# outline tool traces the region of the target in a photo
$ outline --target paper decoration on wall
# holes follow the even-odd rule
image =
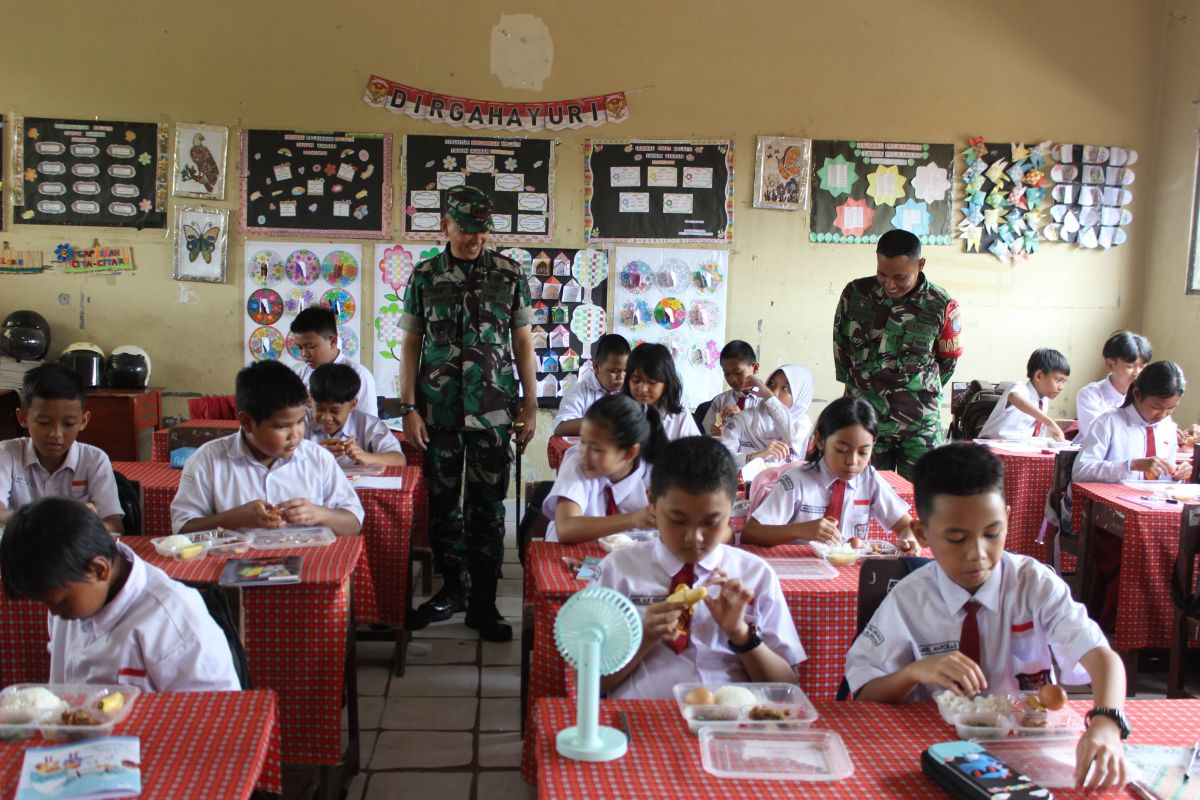
[[[753,203],[754,207],[787,210],[800,210],[808,208],[811,140],[785,137],[761,137],[757,138],[755,181]]]
[[[404,230],[407,237],[415,239],[439,239],[445,190],[464,184],[481,189],[491,198],[493,205],[493,242],[549,242],[553,231],[554,141],[547,139],[505,139],[423,135],[405,136]],[[551,275],[553,260],[547,259],[544,268],[537,271],[538,275]]]
[[[1132,213],[1126,206],[1134,199],[1130,188],[1136,176],[1132,166],[1138,159],[1138,151],[1114,146],[1055,144],[1052,151],[1058,163],[1050,172],[1053,181],[1051,214],[1052,222],[1045,227],[1046,240],[1070,242],[1084,248],[1107,248],[1125,243],[1128,237],[1125,227],[1132,222]]]
[[[585,230],[589,241],[662,242],[731,242],[733,238],[733,147],[731,141],[694,141],[684,142],[644,141],[622,142],[590,140],[584,144],[585,162],[584,182]]]
[[[55,249],[55,262],[62,266],[63,272],[70,274],[99,273],[110,273],[130,271],[135,269],[132,247],[119,247],[103,246],[95,239],[90,247],[76,248],[68,243],[59,244]]]
[[[0,273],[7,274],[24,274],[41,273],[44,269],[42,252],[37,250],[13,250],[8,242],[4,242],[0,254]]]
[[[549,336],[545,329],[541,326],[532,326],[531,335],[534,349],[545,349],[549,347]]]
[[[175,211],[174,270],[173,275],[176,280],[189,280],[224,283],[226,279],[226,258],[227,254],[229,210],[224,208],[186,207],[176,205]]]
[[[400,372],[402,332],[399,327],[405,293],[414,268],[420,262],[438,255],[442,249],[438,244],[425,242],[418,244],[376,244],[373,270],[375,309],[373,324],[375,345],[375,356],[372,370],[378,392],[385,397],[401,397]]]
[[[897,228],[911,231],[927,244],[949,244],[952,238],[951,197],[954,146],[949,144],[893,143],[832,140],[813,140],[811,147],[812,156],[810,241],[817,243],[875,243],[883,233]]]
[[[481,129],[521,132],[575,128],[622,122],[628,118],[629,110],[625,93],[619,92],[563,101],[514,103],[471,99],[446,95],[416,88],[373,75],[369,78],[363,99],[367,105],[406,115],[417,120]]]
[[[337,320],[340,348],[351,360],[360,361],[360,322],[362,246],[357,244],[344,244],[249,241],[243,247],[245,269],[243,315],[247,362],[276,358],[297,371],[302,363],[299,350],[290,337],[289,330],[292,320],[304,308],[317,305],[333,311]]]
[[[1023,143],[989,143],[976,136],[970,139],[963,153],[964,169],[962,175],[964,205],[960,210],[964,218],[956,226],[966,252],[989,253],[1001,260],[1023,260],[1036,252],[1043,238],[1042,229],[1046,221],[1044,211],[1049,202],[1050,192],[1048,175],[1051,170],[1049,142],[1027,146]]]
[[[390,233],[392,190],[392,134],[302,132],[271,130],[241,130],[240,135],[240,229],[248,235],[374,239],[386,239]]]
[[[671,290],[662,289],[652,278],[647,289],[619,279],[613,296],[617,317],[614,332],[624,335],[633,344],[640,341],[662,343],[672,351],[684,388],[684,403],[691,407],[711,398],[720,391],[723,378],[718,362],[707,356],[714,349],[718,353],[724,342],[724,323],[728,281],[728,252],[717,250],[618,247],[613,255],[617,274],[660,274],[677,270],[688,277]]]
[[[196,123],[176,123],[172,192],[175,196],[218,200],[225,199],[226,161],[229,130],[226,126],[205,125]]]
[[[14,222],[25,224],[149,228],[165,228],[169,130],[166,124],[17,117],[14,122],[17,132],[13,154],[15,175],[24,189],[14,193]]]

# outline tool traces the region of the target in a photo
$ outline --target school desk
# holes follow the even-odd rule
[[[576,723],[575,703],[567,699],[542,699],[536,707],[536,773],[539,800],[654,797],[659,798],[727,798],[777,800],[784,798],[928,798],[941,800],[949,795],[921,772],[920,755],[930,744],[956,740],[956,731],[939,717],[934,703],[888,704],[823,701],[815,702],[819,715],[812,728],[839,733],[853,761],[854,773],[842,782],[813,782],[722,779],[703,770],[698,738],[689,732],[674,701],[601,701],[599,723],[620,729],[619,712],[624,712],[633,738],[626,756],[608,763],[585,763],[558,756],[554,743],[557,732]],[[1126,709],[1132,729],[1131,743],[1191,747],[1200,724],[1200,700],[1145,700],[1128,702]],[[1087,793],[1054,788],[1053,795],[1059,798],[1098,798],[1135,797],[1131,789]],[[1091,708],[1091,701],[1075,701],[1071,707],[1082,715]]]
[[[255,789],[276,795],[282,792],[280,765],[280,734],[277,698],[272,691],[177,693],[152,693],[140,695],[126,720],[117,726],[113,735],[139,737],[142,797],[181,800],[201,800],[205,798],[249,798]],[[0,795],[11,798],[15,793],[26,748],[55,745],[36,738],[12,742],[0,742]]]
[[[1040,544],[1036,541],[1045,515],[1045,505],[1053,484],[1055,454],[1048,452],[1024,452],[989,446],[990,450],[1003,462],[1005,471],[1004,496],[1010,512],[1005,550],[1032,557],[1043,563],[1051,564],[1048,542]]]
[[[547,457],[550,468],[556,471],[558,470],[567,451],[579,441],[578,437],[551,436],[548,441],[547,448]]]
[[[331,780],[332,769],[340,763],[353,774],[358,764],[357,706],[352,706],[349,725],[351,743],[343,755],[339,742],[344,689],[353,698],[357,680],[352,633],[350,578],[362,554],[362,537],[340,537],[330,546],[271,551],[272,555],[299,555],[304,557],[300,584],[266,587],[245,587],[241,592],[242,631],[253,689],[271,689],[279,693],[283,760],[289,763],[321,765],[324,783]],[[44,682],[49,673],[48,637],[45,607],[32,601],[0,599],[0,685],[24,682]],[[216,583],[226,559],[218,556],[185,561],[158,556],[148,536],[125,537],[122,541],[141,557],[177,580]]]

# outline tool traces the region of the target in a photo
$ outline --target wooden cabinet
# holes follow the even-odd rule
[[[90,389],[87,393],[87,409],[90,413],[89,425],[79,435],[79,441],[96,446],[105,451],[113,461],[145,461],[151,458],[153,432],[161,427],[162,415],[162,391],[159,387],[141,390],[121,389]]]

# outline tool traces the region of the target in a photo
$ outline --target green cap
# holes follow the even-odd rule
[[[490,199],[483,191],[470,186],[461,185],[452,188],[446,192],[446,214],[467,233],[474,233],[493,230],[491,218],[492,204]]]

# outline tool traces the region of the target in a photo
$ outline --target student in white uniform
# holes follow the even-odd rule
[[[732,340],[725,345],[720,353],[719,360],[725,380],[730,389],[715,396],[708,407],[701,426],[704,435],[720,436],[724,421],[749,408],[756,406],[764,399],[750,392],[745,384],[747,379],[757,375],[760,365],[753,347],[743,340]],[[722,424],[717,424],[719,414]]]
[[[172,529],[176,534],[214,529],[276,528],[289,525],[329,527],[337,536],[359,534],[364,511],[345,474],[328,451],[305,439],[308,392],[296,374],[278,361],[262,361],[240,370],[235,381],[235,400],[242,429],[234,434],[205,443],[188,461],[171,507]]]
[[[346,364],[324,364],[314,370],[309,383],[309,390],[313,405],[307,424],[307,439],[327,449],[343,467],[354,464],[392,466],[404,466],[406,462],[399,442],[394,434],[377,418],[357,409],[357,396],[361,385],[357,373]]]
[[[765,386],[755,374],[747,378],[744,385],[750,397],[760,398],[758,403],[735,415],[725,418],[720,435],[722,443],[730,450],[739,466],[757,458],[778,464],[804,458],[807,452],[809,436],[813,426],[807,414],[813,395],[813,377],[811,371],[800,365],[788,364],[772,372]]]
[[[1076,785],[1082,785],[1091,768],[1090,786],[1121,785],[1124,780],[1123,746],[1128,729],[1122,710],[1126,687],[1123,664],[1058,575],[1032,558],[1004,552],[1008,515],[1003,492],[1003,464],[990,450],[959,442],[926,453],[914,467],[914,488],[919,520],[914,523],[917,537],[933,551],[935,562],[916,569],[893,588],[847,654],[846,681],[858,701],[894,702],[927,698],[931,690],[940,688],[969,697],[986,690],[999,693],[1037,689],[1053,680],[1052,655],[1064,678],[1075,684],[1090,679],[1095,706],[1088,714],[1088,728],[1076,745]]]
[[[668,439],[672,441],[684,437],[701,435],[693,417],[682,404],[682,385],[669,350],[663,345],[655,343],[643,343],[634,349],[629,357],[623,392],[638,402],[656,407],[661,416],[663,429]]]
[[[1027,363],[1027,382],[1012,385],[997,403],[980,432],[979,438],[996,439],[1027,439],[1033,437],[1049,437],[1061,442],[1065,438],[1063,431],[1054,419],[1047,414],[1048,403],[1062,392],[1070,374],[1070,363],[1059,351],[1048,348],[1039,348],[1033,352]]]
[[[160,569],[144,562],[132,550],[112,538],[92,511],[77,501],[63,498],[48,498],[20,508],[10,521],[0,542],[0,571],[8,597],[28,597],[49,607],[50,684],[128,684],[146,691],[232,691],[241,689],[225,634],[209,614],[199,592],[171,579]]]
[[[545,540],[574,544],[593,540],[622,531],[653,529],[654,518],[647,494],[651,464],[666,442],[657,410],[652,406],[642,405],[622,393],[601,398],[589,408],[583,420],[580,444],[567,453],[553,486],[541,509],[550,520]]]
[[[1094,421],[1105,412],[1121,407],[1132,383],[1152,358],[1151,343],[1146,337],[1129,331],[1117,331],[1105,342],[1102,353],[1108,374],[1105,378],[1086,385],[1077,393],[1077,439],[1081,439],[1086,435]]]
[[[868,537],[871,517],[896,534],[898,548],[915,553],[917,548],[908,507],[871,464],[874,443],[878,430],[877,416],[869,403],[861,398],[841,397],[829,404],[819,415],[814,436],[814,448],[806,462],[788,470],[782,475],[765,500],[752,513],[742,534],[742,543],[768,546],[798,541],[814,541],[830,545]]]
[[[336,315],[328,309],[314,306],[302,310],[291,323],[290,330],[304,362],[299,374],[303,382],[308,386],[313,371],[319,366],[330,363],[345,364],[354,369],[359,376],[361,385],[358,395],[358,410],[378,418],[378,402],[374,378],[370,371],[360,363],[349,358],[339,347],[339,340]]]
[[[44,497],[67,497],[83,502],[101,517],[106,528],[116,535],[123,532],[123,516],[111,463],[106,453],[96,447],[77,441],[78,434],[88,426],[89,414],[86,410],[86,390],[77,374],[58,364],[45,364],[31,370],[24,376],[20,407],[16,413],[18,422],[30,435],[0,442],[0,526],[4,526],[17,508]]]
[[[626,366],[630,353],[629,342],[620,334],[606,334],[597,341],[592,359],[584,369],[575,385],[565,393],[561,399],[559,409],[554,419],[553,436],[579,436],[584,415],[590,406],[603,397],[620,392],[625,376]]]
[[[711,437],[691,437],[669,443],[656,460],[651,477],[652,502],[660,539],[611,553],[601,563],[596,583],[627,595],[643,612],[643,639],[628,665],[601,680],[610,697],[624,699],[668,699],[676,682],[699,682],[712,687],[743,681],[796,683],[796,666],[806,658],[775,571],[757,555],[721,543],[728,533],[729,514],[737,491],[737,470],[728,451]],[[709,595],[693,606],[665,600],[677,586],[706,587]]]

